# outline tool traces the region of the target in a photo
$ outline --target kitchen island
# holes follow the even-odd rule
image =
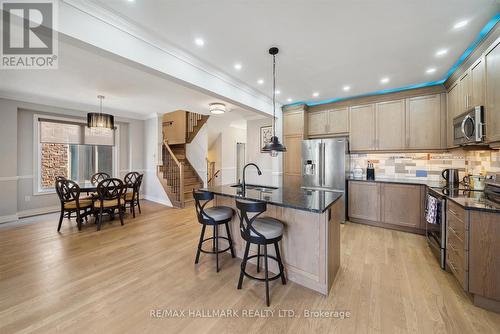
[[[261,215],[273,217],[282,221],[286,225],[281,245],[281,251],[287,279],[303,286],[319,292],[324,295],[328,294],[340,266],[340,223],[345,219],[344,208],[344,194],[340,192],[335,192],[320,190],[307,190],[300,187],[290,185],[279,188],[247,185],[244,192],[242,187],[227,185],[209,187],[201,190],[212,191],[215,195],[214,205],[222,205],[231,207],[236,210],[235,198],[268,202],[267,211]],[[238,215],[234,215],[231,224],[231,234],[236,255],[242,259],[245,243],[240,234]],[[274,261],[270,261],[269,271],[277,273],[278,269]],[[258,253],[253,244],[250,250],[251,255]],[[220,228],[219,235],[225,235],[225,229]],[[269,247],[269,254],[274,256],[274,249]],[[254,259],[248,262],[256,264]],[[226,241],[220,240],[221,244]]]

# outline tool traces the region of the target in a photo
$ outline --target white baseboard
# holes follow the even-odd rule
[[[10,215],[0,216],[0,224],[4,223],[13,222],[18,220],[18,218],[17,214],[13,214],[15,215]]]
[[[144,194],[144,195],[141,196],[141,198],[157,203],[170,207],[172,207],[171,203],[168,201],[164,199]]]
[[[49,207],[41,208],[26,210],[21,211],[16,214],[20,218],[28,217],[33,216],[39,215],[56,212],[60,211],[60,205],[56,206],[53,206]]]

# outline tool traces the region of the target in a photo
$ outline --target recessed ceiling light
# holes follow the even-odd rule
[[[391,80],[387,77],[385,77],[381,79],[380,82],[380,83],[385,84],[389,82]]]
[[[196,45],[202,47],[200,46],[204,46],[204,40],[200,38],[196,38],[194,42],[195,42]]]
[[[348,85],[345,85],[343,88],[344,91],[348,91],[352,88]]]
[[[449,52],[448,51],[447,49],[441,49],[436,52],[436,56],[440,57],[441,56],[445,55]]]
[[[458,22],[452,27],[455,29],[459,29],[465,27],[468,23],[468,21],[467,20],[463,20]]]
[[[315,92],[311,95],[316,98],[317,97],[319,96],[319,93],[317,92]]]
[[[264,84],[264,80],[263,79],[259,79],[258,78],[257,83],[260,85]]]
[[[276,90],[275,93],[277,95],[281,94],[280,90]]]
[[[237,70],[241,70],[242,69],[242,65],[240,63],[236,63],[235,65],[234,63],[234,68]]]
[[[288,98],[287,101],[288,102],[292,102],[293,101],[292,98]]]
[[[430,68],[426,70],[427,75],[428,74],[431,74],[436,72],[436,68]]]

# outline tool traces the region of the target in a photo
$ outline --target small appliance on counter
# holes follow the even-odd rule
[[[460,182],[459,177],[459,173],[458,169],[447,169],[443,170],[441,175],[446,182],[446,188],[458,188]]]
[[[363,177],[363,169],[357,163],[352,172],[354,178],[357,179],[362,179]]]
[[[367,176],[367,180],[375,180],[375,170],[374,166],[372,162],[369,162],[367,168],[366,174]]]
[[[463,181],[464,185],[472,190],[479,191],[483,191],[485,188],[485,182],[487,178],[486,176],[480,175],[468,175],[463,178]]]

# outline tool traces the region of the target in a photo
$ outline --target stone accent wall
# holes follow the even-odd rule
[[[460,178],[468,174],[477,175],[486,175],[490,173],[500,173],[500,151],[470,151],[456,150],[451,152],[437,153],[385,153],[363,154],[351,154],[351,171],[358,165],[366,172],[368,161],[374,164],[376,176],[383,178],[415,178],[431,180],[440,180],[442,169],[453,168],[459,169]]]
[[[67,144],[53,144],[43,143],[41,147],[41,188],[54,188],[55,176],[61,176],[68,177],[69,169],[69,148]]]

